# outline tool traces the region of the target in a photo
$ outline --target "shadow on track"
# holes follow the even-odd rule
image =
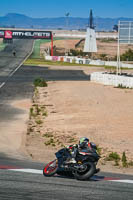
[[[61,68],[63,69],[54,69],[54,66],[51,70],[50,68],[46,66],[47,67],[31,66],[22,66],[20,70],[19,69],[19,73],[21,69],[22,70],[21,72],[22,78],[25,73],[28,81],[32,81],[36,78],[38,77],[43,78],[47,81],[89,81],[90,79],[90,75],[85,74],[83,70],[68,70]]]
[[[95,175],[93,176],[89,179],[85,180],[77,180],[79,181],[94,181],[92,182],[98,181],[111,180],[111,178],[103,176]],[[60,175],[55,174],[53,177],[55,177],[63,179],[72,179],[76,180],[75,178],[71,176],[70,178],[70,176]],[[47,178],[49,178],[48,176]],[[114,180],[114,179],[113,178],[113,180]]]

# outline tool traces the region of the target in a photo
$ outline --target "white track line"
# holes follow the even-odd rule
[[[5,84],[5,82],[3,82],[0,86],[0,90]]]
[[[22,172],[27,173],[38,174],[43,175],[43,170],[31,169],[8,169],[8,170],[16,172]],[[133,184],[133,180],[107,180],[113,182],[126,183]],[[92,179],[93,181],[93,178]]]
[[[4,82],[0,85],[0,89],[5,85],[7,80],[12,76],[13,76],[13,75],[21,66],[27,59],[32,53],[33,51],[35,40],[33,43],[32,49],[30,53],[28,55],[20,64],[15,70],[10,73],[5,82]]]
[[[43,174],[43,170],[29,169],[9,169],[7,170],[18,172],[32,173],[35,174]]]
[[[133,180],[112,180],[110,181],[117,182],[125,183],[129,183],[133,184]]]

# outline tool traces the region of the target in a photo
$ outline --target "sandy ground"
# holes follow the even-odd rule
[[[117,54],[117,47],[118,49],[117,45],[118,47],[117,41],[111,42],[103,42],[99,40],[97,40],[97,45],[98,53],[97,53],[98,55],[103,54],[107,54],[109,58],[110,57],[115,57]],[[126,53],[124,52],[127,51],[129,48],[133,50],[133,46],[131,45],[124,45],[126,44],[122,45],[121,43],[120,48],[120,54]]]
[[[48,87],[44,88],[37,88],[36,94],[34,96],[34,102],[32,106],[35,115],[31,117],[28,127],[27,141],[26,143],[27,151],[34,160],[44,161],[48,161],[54,158],[54,152],[61,148],[62,144],[66,145],[77,142],[79,138],[85,136],[102,148],[102,158],[100,164],[101,168],[106,171],[127,172],[127,169],[121,169],[121,167],[115,167],[111,163],[103,161],[107,155],[112,152],[117,152],[121,157],[123,152],[126,152],[126,154],[128,161],[133,161],[133,122],[132,124],[133,114],[132,104],[133,98],[133,90],[118,89],[111,86],[106,86],[87,81],[64,81],[56,82],[48,82]],[[128,171],[128,173],[133,173],[133,166]],[[47,116],[45,116],[41,113],[47,112]],[[90,73],[90,71],[85,70],[85,73]],[[40,109],[37,115],[37,109]],[[37,121],[41,121],[41,123],[37,123]]]
[[[27,130],[27,126],[29,118],[29,109],[31,105],[31,100],[29,99],[25,99],[21,100],[16,100],[18,101],[9,102],[9,106],[10,105],[15,108],[18,108],[24,111],[24,113],[22,114],[17,115],[15,120],[8,121],[2,122],[0,124],[0,133],[1,131],[0,138],[0,152],[5,153],[9,156],[21,159],[25,158],[25,156],[29,156],[28,155],[25,149],[25,145]]]
[[[24,110],[23,114],[17,116],[16,121],[5,122],[1,122],[0,151],[6,153],[11,156],[19,158],[25,158],[29,155],[33,160],[45,162],[49,161],[55,158],[54,153],[65,145],[77,143],[80,137],[86,136],[87,137],[101,148],[102,157],[99,165],[102,171],[106,171],[133,174],[133,167],[121,169],[121,165],[116,167],[113,162],[105,162],[105,157],[111,152],[116,152],[121,156],[125,150],[128,161],[133,161],[133,125],[132,121],[133,117],[133,111],[132,107],[133,97],[133,90],[115,88],[111,86],[106,86],[88,81],[52,81],[48,83],[48,87],[42,88],[36,88],[32,103],[30,99],[23,99],[18,101],[10,102],[11,106]],[[90,74],[92,72],[97,70],[101,71],[101,68],[92,68],[82,67],[82,68],[86,74]],[[74,70],[81,69],[81,67],[75,67],[69,66],[71,67],[64,67],[64,69]],[[54,67],[54,69],[62,70],[62,67]],[[29,117],[29,109],[30,111],[30,120]]]
[[[98,51],[96,55],[95,53],[95,58],[97,55],[97,57],[102,54],[106,54],[109,58],[112,58],[116,56],[117,54],[117,41],[106,42],[105,40],[105,42],[101,40],[97,40],[97,47]],[[56,48],[60,48],[64,49],[64,48],[69,50],[71,49],[75,49],[75,45],[81,40],[77,39],[69,39],[67,40],[58,40],[54,41],[54,46],[58,47]],[[129,48],[133,50],[133,46],[131,45],[127,45],[123,44],[125,45],[120,45],[120,54],[122,54],[126,52]],[[44,43],[46,44],[41,44],[41,53],[43,53],[43,52],[46,47],[50,47],[51,45],[51,43]],[[81,43],[77,49],[80,50],[80,49],[83,50],[84,45],[84,41],[82,42]]]
[[[66,40],[55,40],[54,42],[54,46],[58,47],[59,48],[69,48],[69,49],[73,48],[74,50],[75,46],[75,43],[76,45],[79,41],[79,39],[69,39],[71,40],[68,39]],[[48,47],[52,44],[50,43],[43,43],[45,44],[41,44],[41,48],[46,47]]]

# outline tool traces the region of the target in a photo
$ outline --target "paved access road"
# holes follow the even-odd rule
[[[47,178],[42,175],[42,171],[44,164],[30,161],[26,158],[23,160],[18,160],[8,157],[4,153],[0,153],[0,200],[27,200],[38,200],[42,199],[53,200],[89,200],[100,200],[104,199],[111,200],[133,200],[133,176],[127,175],[129,176],[123,175],[106,173],[100,172],[97,176],[93,177],[90,181],[78,181],[74,179],[64,177],[54,176],[56,177]],[[15,119],[21,110],[8,107],[8,101],[16,99],[27,98],[32,97],[33,89],[33,80],[37,77],[43,77],[47,80],[51,81],[58,80],[67,80],[65,81],[74,80],[79,80],[88,81],[89,76],[85,75],[82,70],[59,70],[49,69],[48,67],[22,66],[14,73],[11,72],[15,70],[18,64],[17,63],[15,67],[16,60],[12,55],[9,49],[11,47],[7,47],[5,51],[1,57],[3,65],[1,65],[0,78],[0,82],[7,80],[6,84],[0,89],[0,122],[7,121]],[[31,49],[32,41],[27,42],[27,48]],[[23,51],[19,53],[20,58],[24,59],[25,56],[22,58]],[[16,41],[16,47],[23,43]],[[26,49],[23,46],[22,49]],[[12,75],[9,77],[10,73]]]

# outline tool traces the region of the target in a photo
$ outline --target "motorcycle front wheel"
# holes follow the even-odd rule
[[[82,166],[84,166],[82,170],[76,170],[74,173],[74,177],[78,180],[86,180],[93,176],[95,172],[96,168],[94,163],[92,162],[87,162],[87,163]]]
[[[58,164],[57,159],[49,163],[44,167],[43,171],[43,175],[48,177],[52,176],[57,172],[58,168]]]

